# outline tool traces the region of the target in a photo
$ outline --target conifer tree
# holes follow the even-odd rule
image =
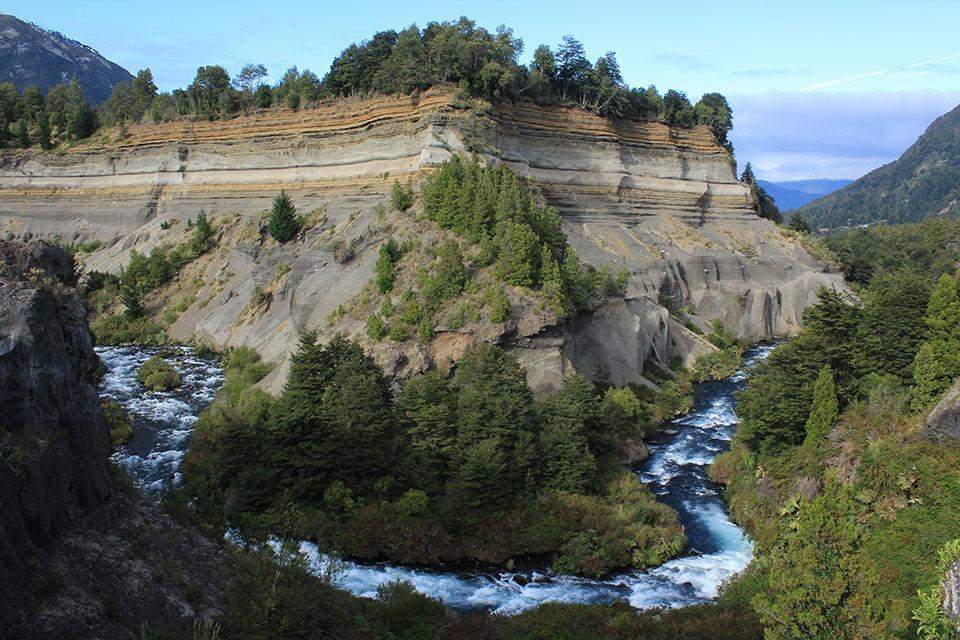
[[[300,222],[296,214],[296,210],[289,196],[282,190],[279,195],[274,199],[269,219],[269,231],[271,236],[280,243],[285,243],[294,237],[299,230]]]
[[[838,403],[833,373],[829,365],[825,365],[821,369],[814,384],[813,393],[812,407],[806,423],[806,435],[805,444],[816,444],[824,440],[838,417]]]
[[[48,150],[52,148],[51,139],[51,134],[48,116],[44,112],[38,113],[38,122],[37,137],[38,143],[43,150]]]
[[[144,310],[142,306],[142,294],[135,278],[128,268],[127,272],[122,275],[121,282],[121,299],[124,307],[124,311],[127,316],[131,318],[138,318],[144,316]]]
[[[956,377],[960,375],[960,299],[956,277],[944,273],[938,281],[930,297],[924,321],[927,329],[927,340],[920,346],[913,363],[914,386],[912,403],[915,409],[921,409],[933,401],[950,386]]]
[[[930,297],[927,307],[927,313],[924,320],[928,331],[927,338],[933,340],[960,341],[960,297],[956,278],[949,274],[942,274],[939,279]]]

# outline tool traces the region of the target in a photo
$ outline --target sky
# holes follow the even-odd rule
[[[614,50],[628,85],[679,89],[695,100],[706,91],[719,91],[729,98],[734,109],[733,141],[740,166],[749,160],[760,177],[776,181],[811,178],[855,178],[899,156],[934,118],[960,103],[960,2],[944,0],[861,0],[673,1],[592,2],[559,0],[548,3],[490,0],[480,3],[425,0],[410,2],[355,0],[351,2],[179,0],[151,3],[110,0],[92,1],[6,0],[0,10],[83,42],[133,72],[149,66],[161,90],[188,85],[200,64],[221,64],[234,74],[247,62],[264,63],[275,80],[292,64],[324,74],[334,56],[351,43],[362,40],[380,30],[468,16],[490,30],[504,23],[525,41],[524,63],[539,43],[555,44],[568,32],[582,41],[591,60]]]

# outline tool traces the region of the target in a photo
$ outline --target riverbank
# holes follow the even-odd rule
[[[729,519],[716,487],[706,475],[706,467],[716,454],[725,449],[737,425],[733,394],[742,384],[750,368],[770,351],[762,346],[747,351],[743,369],[727,380],[697,384],[692,411],[672,421],[672,427],[656,436],[651,443],[651,456],[637,468],[637,473],[659,499],[677,510],[688,536],[684,555],[645,572],[618,573],[602,580],[560,575],[546,567],[538,570],[450,572],[385,564],[342,563],[338,586],[360,596],[375,596],[379,587],[397,579],[410,582],[419,591],[461,610],[480,608],[503,613],[516,613],[547,602],[594,604],[627,600],[636,609],[685,606],[709,601],[717,595],[719,586],[750,563],[753,545]],[[190,404],[190,399],[206,401],[222,382],[222,371],[217,364],[189,355],[174,363],[188,384],[184,389],[145,397],[135,385],[136,367],[153,353],[136,347],[101,348],[108,369],[103,388],[111,398],[149,418],[167,420],[172,438],[155,437],[156,451],[126,449],[124,467],[141,472],[144,486],[158,482],[158,476],[178,479],[180,461],[201,404]],[[300,546],[316,571],[327,565],[315,544],[306,542]],[[200,375],[211,375],[201,394],[189,384]],[[135,431],[149,430],[150,422],[135,423]],[[140,435],[130,442],[143,445],[151,440]]]

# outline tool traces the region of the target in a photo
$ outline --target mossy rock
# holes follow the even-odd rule
[[[141,383],[149,389],[157,391],[166,391],[177,387],[181,384],[181,380],[180,376],[174,368],[157,354],[145,362],[138,371],[137,378]]]

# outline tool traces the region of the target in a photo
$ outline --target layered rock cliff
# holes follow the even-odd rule
[[[630,274],[626,295],[559,327],[520,322],[489,338],[517,351],[538,387],[551,389],[569,370],[591,371],[599,362],[608,368],[614,382],[641,381],[645,362],[691,361],[711,346],[683,326],[687,321],[703,326],[719,317],[736,337],[755,340],[792,333],[821,286],[843,286],[843,280],[775,226],[753,214],[748,190],[736,180],[734,162],[706,128],[672,129],[658,122],[613,122],[572,107],[520,103],[491,106],[459,101],[451,91],[436,89],[417,96],[338,101],[305,111],[271,111],[220,122],[178,122],[132,127],[123,139],[114,133],[64,154],[13,153],[0,164],[0,223],[10,236],[59,233],[65,240],[99,238],[109,244],[88,259],[88,269],[119,269],[131,248],[145,249],[181,237],[184,225],[170,225],[203,212],[221,218],[221,244],[211,257],[181,278],[179,287],[202,281],[196,300],[169,330],[178,339],[198,335],[219,344],[251,344],[272,360],[289,351],[300,329],[324,327],[331,312],[357,295],[371,276],[384,223],[375,212],[396,179],[410,183],[455,153],[476,151],[488,162],[502,162],[540,187],[546,200],[562,213],[564,230],[583,261]],[[259,216],[282,187],[310,221],[300,240],[280,246],[265,239]],[[399,368],[427,366],[436,354],[407,351],[395,356]],[[251,297],[256,287],[271,289],[269,308],[250,314]],[[480,338],[462,331],[440,336],[447,343]],[[346,261],[336,251],[346,245],[354,255]]]

